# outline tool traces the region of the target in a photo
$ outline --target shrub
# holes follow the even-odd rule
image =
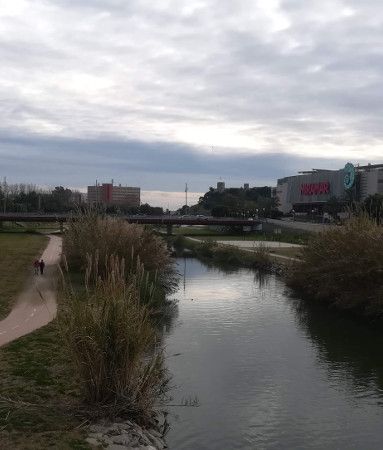
[[[197,254],[203,257],[212,257],[215,252],[217,248],[217,242],[209,240],[204,241],[200,242],[196,248]]]
[[[150,319],[150,311],[147,305],[151,303],[150,297],[154,295],[153,285],[149,284],[143,264],[138,264],[134,275],[127,278],[124,260],[114,256],[108,257],[104,264],[105,272],[101,277],[97,270],[100,266],[97,255],[92,257],[88,256],[85,278],[86,289],[82,291],[74,290],[68,282],[64,282],[62,309],[58,317],[59,328],[67,349],[71,356],[77,374],[80,380],[84,399],[89,407],[89,411],[104,416],[127,416],[142,422],[149,419],[153,406],[166,394],[168,379],[163,363],[163,355]],[[146,296],[145,302],[142,301],[142,295]]]
[[[87,265],[87,255],[98,255],[97,261],[107,261],[110,255],[114,255],[124,260],[125,270],[129,273],[134,273],[136,267],[142,264],[151,282],[155,281],[156,287],[161,289],[164,293],[171,291],[175,285],[173,264],[169,253],[163,240],[157,236],[149,229],[137,224],[129,224],[122,219],[98,216],[95,212],[89,211],[78,216],[69,222],[67,230],[64,237],[63,250],[71,269],[83,271]],[[96,272],[102,277],[107,275],[107,267],[99,265]]]
[[[364,216],[354,218],[343,227],[334,227],[312,238],[307,246],[302,251],[302,260],[292,266],[287,276],[287,280],[290,285],[315,299],[328,301],[343,309],[358,309],[369,315],[381,316],[383,312],[383,229]]]
[[[255,246],[254,250],[255,260],[256,260],[258,265],[266,268],[270,266],[271,264],[270,252],[270,248],[262,242],[259,243],[259,244]]]
[[[213,254],[215,262],[219,264],[221,264],[237,266],[241,265],[241,259],[239,255],[239,252],[235,248],[227,246],[217,246],[214,250],[214,254]]]

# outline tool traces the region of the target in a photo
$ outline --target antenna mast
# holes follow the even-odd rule
[[[188,199],[187,195],[188,191],[188,186],[186,182],[185,185],[185,204],[187,208],[188,204]]]

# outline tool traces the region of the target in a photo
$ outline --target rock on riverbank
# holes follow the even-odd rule
[[[158,412],[150,427],[144,428],[128,420],[112,422],[107,422],[91,425],[89,429],[89,436],[86,440],[90,445],[97,448],[101,447],[111,450],[164,450],[167,446],[164,437],[169,427],[166,419],[167,413]]]

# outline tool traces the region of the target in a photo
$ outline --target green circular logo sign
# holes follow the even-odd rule
[[[349,189],[350,189],[354,186],[355,180],[355,168],[353,164],[351,163],[347,163],[344,168],[344,188],[348,190]]]

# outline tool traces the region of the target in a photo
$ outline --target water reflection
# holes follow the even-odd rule
[[[291,304],[296,316],[297,322],[306,335],[315,345],[319,359],[326,364],[329,377],[338,376],[353,392],[357,391],[361,395],[376,395],[383,396],[383,360],[382,356],[383,340],[382,330],[377,325],[369,324],[364,321],[346,315],[328,307],[317,303],[294,298],[290,292]]]
[[[209,449],[321,449],[334,448],[381,449],[383,413],[381,406],[382,360],[379,349],[382,345],[383,333],[314,305],[306,304],[288,297],[283,281],[277,277],[245,269],[229,272],[205,265],[193,259],[179,260],[179,270],[184,281],[174,296],[178,301],[178,317],[170,327],[166,342],[167,356],[178,355],[167,360],[175,385],[179,387],[173,391],[174,403],[179,404],[184,397],[197,396],[200,402],[199,408],[170,408],[172,414],[179,417],[178,421],[174,419],[168,438],[170,448],[180,450]]]
[[[254,282],[256,285],[257,283],[260,288],[263,288],[267,287],[267,286],[270,281],[272,277],[272,275],[264,271],[259,270],[255,270],[253,271],[254,275]]]

